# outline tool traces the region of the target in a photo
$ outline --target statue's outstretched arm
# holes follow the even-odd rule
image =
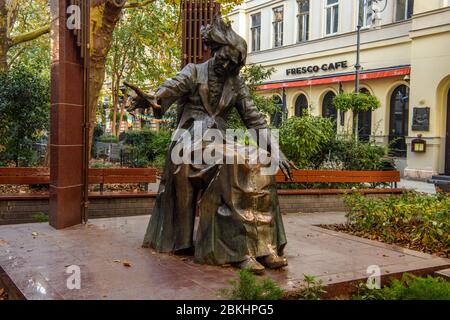
[[[136,88],[129,84],[125,83],[124,84],[130,87],[136,92],[136,96],[133,96],[132,106],[129,111],[139,108],[153,108],[154,116],[160,119],[173,103],[194,90],[196,74],[195,64],[188,64],[182,71],[172,78],[167,80],[160,86],[155,94],[147,94],[138,88]]]

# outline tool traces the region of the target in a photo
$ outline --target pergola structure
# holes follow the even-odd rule
[[[51,0],[51,7],[52,18],[51,29],[52,59],[51,74],[51,111],[50,158],[50,224],[57,229],[61,229],[81,223],[87,203],[83,200],[87,182],[85,173],[88,167],[86,141],[87,117],[88,73],[89,13],[89,0],[82,1],[64,0]]]
[[[87,219],[88,198],[89,140],[89,114],[88,110],[89,84],[89,66],[90,6],[107,1],[114,1],[122,3],[126,0],[51,0],[52,21],[51,28],[52,60],[51,85],[50,184],[50,223],[54,228],[61,229],[82,223]],[[183,52],[182,61],[183,65],[190,62],[199,63],[209,58],[209,52],[202,44],[200,34],[200,26],[209,24],[213,18],[220,10],[220,6],[210,0],[182,0],[182,44]]]

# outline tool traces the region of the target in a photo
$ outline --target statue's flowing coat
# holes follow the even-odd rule
[[[260,175],[261,165],[229,164],[198,165],[190,164],[175,165],[171,158],[172,150],[179,141],[173,141],[168,152],[165,169],[151,219],[144,240],[144,246],[151,247],[161,252],[173,252],[194,247],[196,261],[201,263],[220,264],[243,261],[248,256],[258,257],[276,253],[281,255],[286,242],[286,237],[279,210],[275,179],[271,176]],[[212,106],[207,82],[211,60],[202,64],[189,64],[175,77],[166,81],[158,90],[157,95],[161,102],[161,116],[173,103],[178,102],[178,128],[193,131],[194,121],[202,121],[203,129],[214,128],[225,131],[227,118],[232,109],[236,107],[246,127],[254,129],[262,129],[267,127],[265,117],[257,110],[241,77],[232,75],[225,81],[221,98]],[[195,216],[198,211],[199,217],[198,229],[194,240]]]

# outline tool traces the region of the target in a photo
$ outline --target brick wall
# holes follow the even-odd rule
[[[90,200],[89,218],[100,218],[120,216],[146,215],[151,213],[153,209],[155,197],[140,197],[138,198],[99,198]],[[40,214],[49,214],[49,199],[4,200],[0,199],[0,225],[37,222],[33,216]]]
[[[136,197],[116,198],[108,197],[106,198],[95,198],[90,200],[89,214],[89,218],[100,218],[124,216],[144,215],[151,214],[155,201],[155,197]],[[301,195],[295,195],[279,194],[280,209],[284,213],[296,213],[301,212],[305,213],[320,212],[341,212],[346,211],[342,194]],[[41,199],[5,200],[0,197],[0,225],[5,224],[10,224],[36,222],[33,216],[41,213],[48,214],[49,210],[48,199]],[[389,196],[389,194],[369,194],[365,197],[384,197]]]

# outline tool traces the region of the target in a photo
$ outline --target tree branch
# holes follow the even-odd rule
[[[17,36],[12,38],[10,41],[10,47],[13,47],[22,43],[28,42],[40,37],[41,36],[50,32],[50,26],[46,26],[31,32],[23,34]]]
[[[10,60],[8,63],[8,68],[10,68],[17,58],[25,51],[26,47],[22,47]]]
[[[138,2],[132,3],[125,5],[124,9],[133,9],[143,7],[148,5],[156,1],[154,0],[147,0],[143,2]]]

